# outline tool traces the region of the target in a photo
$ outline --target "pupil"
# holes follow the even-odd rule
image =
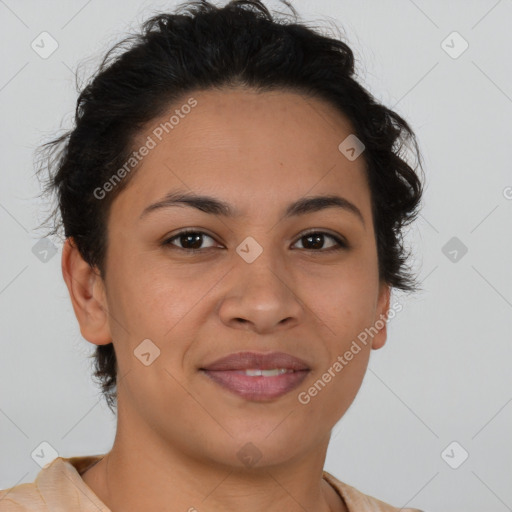
[[[321,248],[323,244],[321,240],[322,240],[323,235],[319,234],[314,234],[316,235],[311,234],[306,236],[306,239],[315,239],[317,243],[313,243],[313,247],[316,248]]]
[[[187,246],[187,245],[191,239],[195,239],[195,245],[193,241],[192,243],[193,247],[185,247],[188,248],[194,248],[192,249],[200,248],[202,235],[196,234],[187,234],[182,236],[182,245]],[[185,244],[183,244],[183,239],[187,240],[186,241]]]

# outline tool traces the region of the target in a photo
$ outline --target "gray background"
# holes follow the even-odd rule
[[[510,120],[512,113],[511,33],[512,1],[453,1],[389,0],[385,1],[295,0],[292,4],[310,25],[342,27],[357,58],[359,78],[381,102],[403,114],[417,133],[424,156],[427,185],[422,213],[406,238],[414,247],[414,264],[426,291],[409,297],[395,293],[394,300],[403,303],[403,309],[389,324],[388,342],[382,350],[372,352],[368,373],[353,405],[334,430],[325,468],[344,481],[395,506],[414,506],[432,512],[512,511],[512,390],[510,377],[512,309],[512,176],[510,160]],[[33,150],[60,129],[69,127],[77,98],[73,72],[81,61],[85,79],[105,50],[154,11],[174,7],[176,1],[26,1],[0,0],[1,73],[0,77],[1,137],[0,227],[2,263],[0,267],[0,488],[33,481],[40,468],[30,455],[45,440],[62,456],[104,453],[111,448],[116,424],[90,377],[92,345],[82,339],[60,271],[61,245],[56,241],[57,254],[43,262],[32,249],[42,235],[34,230],[48,209],[35,198],[40,189],[34,174]],[[30,46],[43,30],[49,32],[60,46],[51,56],[43,60]],[[456,31],[470,44],[459,56],[462,40],[449,34]],[[449,466],[460,464],[463,449],[470,455],[456,470]],[[457,447],[440,454],[455,440]]]

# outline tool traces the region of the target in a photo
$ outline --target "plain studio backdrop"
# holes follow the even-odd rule
[[[390,321],[387,345],[371,354],[368,372],[356,400],[333,431],[325,469],[362,491],[398,506],[412,506],[431,512],[500,512],[512,509],[512,392],[510,366],[512,351],[512,174],[510,148],[512,108],[511,33],[512,1],[338,0],[292,1],[303,20],[336,36],[335,24],[344,31],[356,57],[359,80],[382,102],[402,115],[416,131],[424,157],[427,183],[421,215],[408,231],[406,240],[415,252],[413,262],[425,291],[408,296],[394,292],[391,303],[400,302],[403,309]],[[34,149],[61,128],[69,128],[77,99],[74,72],[82,62],[82,77],[87,78],[107,49],[155,11],[175,9],[177,1],[4,1],[0,2],[1,64],[0,68],[1,146],[0,226],[2,245],[0,275],[0,489],[34,480],[40,468],[32,454],[43,446],[64,457],[108,452],[114,439],[115,420],[90,377],[93,346],[81,337],[60,269],[61,245],[56,239],[53,247],[34,230],[48,210],[34,198],[40,190],[34,175]],[[285,11],[275,0],[265,5]]]

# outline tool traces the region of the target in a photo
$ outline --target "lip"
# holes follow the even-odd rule
[[[303,360],[284,352],[272,352],[268,353],[248,352],[239,352],[228,355],[200,368],[201,370],[218,371],[256,369],[266,370],[278,368],[283,368],[297,371],[306,370],[310,370],[308,364]]]
[[[274,352],[265,354],[252,352],[239,352],[219,359],[199,370],[210,379],[223,388],[247,400],[260,402],[273,400],[288,393],[300,385],[309,374],[310,369],[306,362],[289,354],[281,352]],[[268,370],[278,368],[286,369],[290,372],[268,377],[262,376],[247,376],[243,370],[250,369]]]

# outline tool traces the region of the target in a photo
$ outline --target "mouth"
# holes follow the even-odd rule
[[[220,359],[198,370],[205,375],[214,383],[226,390],[247,400],[260,402],[273,400],[286,394],[299,386],[307,376],[311,370],[303,360],[282,352],[274,352],[266,354],[251,352],[240,352]]]

